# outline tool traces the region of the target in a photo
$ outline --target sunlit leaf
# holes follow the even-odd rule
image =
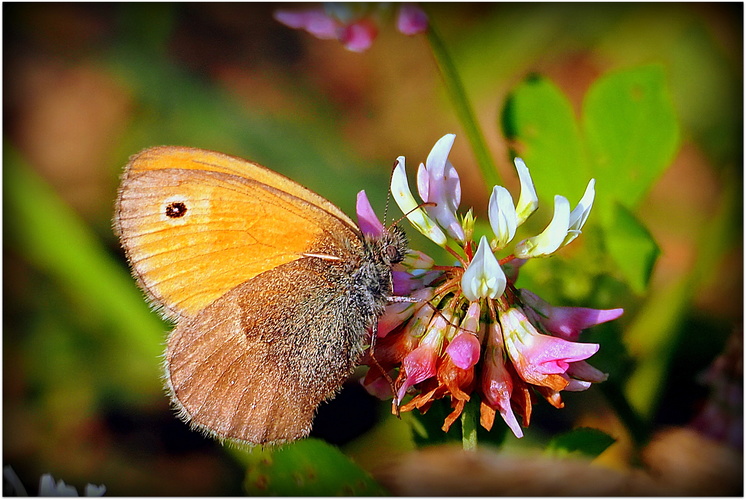
[[[667,90],[663,69],[658,66],[645,66],[628,70],[611,73],[602,77],[593,84],[586,95],[583,106],[583,130],[593,168],[593,175],[597,178],[599,185],[617,201],[622,201],[628,208],[634,208],[672,161],[677,150],[679,137],[679,129],[672,102]]]
[[[387,492],[365,471],[361,469],[335,447],[321,440],[310,438],[274,448],[255,448],[245,453],[241,452],[239,459],[247,463],[247,475],[244,482],[245,489],[252,495],[328,496],[383,495]]]
[[[561,456],[574,455],[579,454],[587,457],[594,458],[603,452],[617,440],[599,429],[582,427],[559,435],[554,437],[547,446],[546,451],[552,455]]]
[[[514,143],[517,155],[522,157],[529,169],[542,203],[550,206],[554,195],[558,194],[574,199],[579,199],[590,177],[587,169],[580,132],[570,102],[558,87],[546,78],[536,76],[526,79],[509,95],[502,112],[502,126],[504,134]]]
[[[626,208],[622,204],[617,204],[610,223],[607,228],[606,239],[607,250],[634,291],[641,293],[645,290],[652,273],[655,262],[660,253],[658,245],[643,224]]]

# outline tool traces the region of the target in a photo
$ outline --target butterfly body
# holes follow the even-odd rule
[[[165,361],[167,385],[178,413],[195,427],[215,437],[259,444],[291,441],[308,435],[318,404],[334,395],[355,367],[363,353],[367,330],[377,321],[392,293],[391,267],[402,259],[408,242],[398,227],[377,237],[365,236],[345,214],[321,197],[264,167],[222,154],[195,149],[164,147],[146,150],[132,158],[125,171],[117,203],[115,227],[140,286],[176,325],[168,340]]]

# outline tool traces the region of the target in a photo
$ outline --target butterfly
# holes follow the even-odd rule
[[[152,303],[176,325],[168,337],[164,363],[166,385],[179,416],[199,430],[215,438],[258,444],[290,442],[309,435],[318,405],[336,394],[365,352],[367,333],[381,316],[393,292],[392,266],[403,260],[408,244],[404,232],[396,225],[375,236],[367,235],[335,205],[295,182],[260,165],[227,154],[192,148],[166,146],[147,149],[133,156],[125,168],[116,201],[114,227],[138,283]]]

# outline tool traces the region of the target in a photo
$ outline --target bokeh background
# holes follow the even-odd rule
[[[449,131],[458,135],[451,158],[462,177],[462,207],[473,206],[478,217],[486,215],[487,193],[424,36],[405,37],[386,23],[370,51],[360,54],[281,25],[271,17],[276,4],[131,4],[3,3],[3,231],[3,465],[11,465],[30,493],[35,494],[40,475],[48,472],[80,488],[86,483],[105,484],[111,495],[243,495],[246,464],[237,453],[191,431],[173,416],[160,382],[160,354],[169,326],[149,310],[130,275],[110,225],[119,176],[129,156],[148,146],[167,144],[201,147],[253,159],[310,187],[352,215],[356,191],[366,189],[375,207],[383,207],[391,164],[401,154],[413,164],[423,161],[435,141]],[[662,250],[644,291],[625,290],[604,305],[628,309],[600,349],[625,358],[623,373],[610,374],[620,390],[634,391],[625,381],[657,387],[653,403],[641,411],[652,428],[690,423],[711,393],[698,377],[724,349],[729,337],[742,338],[743,292],[742,201],[743,169],[743,5],[739,3],[591,4],[460,4],[428,4],[427,9],[456,63],[494,159],[509,190],[518,192],[508,144],[498,120],[507,95],[530,74],[539,74],[557,84],[580,114],[583,97],[591,84],[607,72],[653,62],[663,66],[680,127],[680,143],[673,160],[636,211]],[[334,403],[324,406],[314,432],[370,471],[384,458],[415,447],[409,416],[399,421],[388,415],[388,404],[375,401],[353,382]],[[585,394],[571,394],[563,411],[539,403],[526,439],[513,447],[539,445],[555,433],[583,424],[599,428],[619,439],[598,460],[614,466],[628,466],[633,445],[604,393],[595,387]],[[652,370],[654,381],[634,373],[642,366]]]

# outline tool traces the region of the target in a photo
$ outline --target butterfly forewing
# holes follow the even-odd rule
[[[313,246],[323,232],[330,228],[348,238],[356,238],[353,226],[311,203],[253,179],[224,173],[191,169],[170,168],[155,170],[136,170],[128,172],[119,196],[117,226],[121,241],[141,285],[158,304],[164,306],[171,316],[192,316],[234,287],[260,273],[299,258]],[[266,169],[254,168],[248,172],[259,172],[267,179]]]

